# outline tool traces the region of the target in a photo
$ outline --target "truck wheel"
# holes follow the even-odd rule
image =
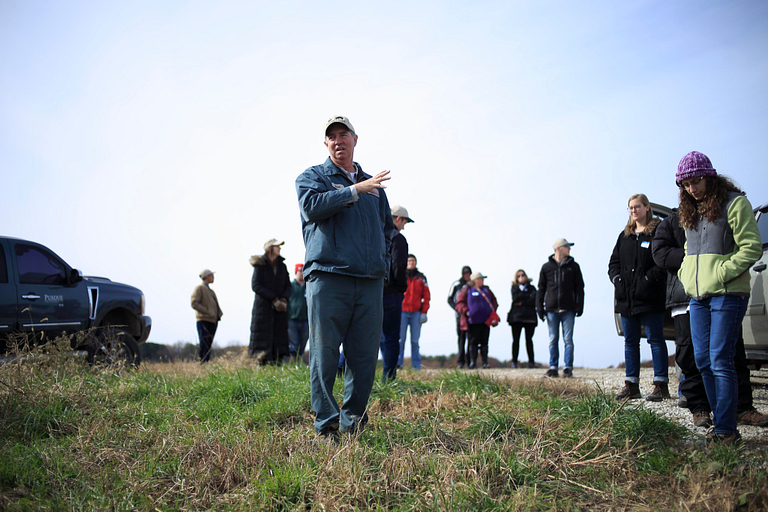
[[[108,366],[121,365],[128,367],[139,367],[141,360],[141,356],[137,342],[130,334],[121,329],[113,328],[101,329],[92,340],[88,347],[88,360],[91,364]]]

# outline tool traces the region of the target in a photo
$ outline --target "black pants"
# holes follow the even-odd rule
[[[734,359],[736,369],[738,386],[737,415],[753,409],[752,390],[750,376],[750,371],[747,365],[743,334],[743,329],[741,327],[736,345],[736,353]]]
[[[210,356],[212,348],[213,339],[217,328],[217,323],[202,321],[198,321],[196,325],[199,337],[199,355],[202,362],[210,361]]]
[[[526,348],[529,362],[532,366],[535,363],[533,341],[533,337],[536,326],[536,324],[531,323],[513,322],[511,325],[513,339],[512,350],[512,361],[516,363],[518,362],[518,358],[521,333],[523,328],[525,329],[526,341]]]
[[[469,339],[468,362],[469,367],[471,368],[476,366],[477,357],[479,349],[483,365],[488,364],[488,344],[490,332],[490,327],[484,323],[479,323],[475,324],[469,324],[468,339]]]
[[[701,374],[696,366],[690,328],[690,315],[686,313],[673,317],[676,337],[675,342],[676,347],[675,354],[675,361],[682,371],[684,379],[680,384],[680,391],[687,400],[689,410],[694,413],[699,411],[712,412],[708,401]]]
[[[708,401],[700,372],[696,366],[690,328],[690,314],[686,314],[674,316],[674,321],[676,336],[676,346],[675,361],[682,371],[685,378],[680,385],[680,390],[687,400],[689,409],[693,412],[703,411],[712,412]],[[736,368],[738,385],[737,414],[751,410],[753,406],[750,373],[746,360],[743,336],[740,332],[736,347],[736,352],[734,360]]]
[[[457,364],[465,364],[466,360],[465,352],[465,348],[467,341],[467,331],[461,330],[460,325],[460,320],[458,317],[456,320],[457,327],[458,343],[458,351]]]

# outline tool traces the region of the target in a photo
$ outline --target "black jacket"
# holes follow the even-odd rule
[[[398,232],[393,238],[390,248],[391,258],[389,278],[385,284],[383,295],[404,294],[407,288],[407,282],[406,273],[407,267],[408,245],[407,241],[403,235]]]
[[[507,321],[510,325],[514,323],[530,323],[537,324],[536,305],[536,296],[537,290],[529,280],[522,290],[518,284],[513,284],[511,288],[512,304],[507,316]]]
[[[578,317],[583,313],[584,301],[584,283],[582,274],[579,266],[572,257],[568,256],[559,264],[554,258],[554,254],[549,257],[549,261],[543,265],[540,272],[536,302],[536,308],[539,316],[543,316],[546,311],[574,311]]]
[[[691,298],[686,294],[684,288],[677,275],[685,254],[685,232],[679,223],[679,218],[676,212],[662,221],[656,230],[653,242],[652,251],[655,264],[668,271],[666,285],[666,307],[670,309],[676,307],[688,305]]]
[[[633,234],[627,237],[623,230],[619,235],[609,262],[608,275],[615,289],[614,311],[622,315],[631,316],[643,313],[664,312],[666,272],[654,262],[652,254],[652,244],[654,233]]]
[[[265,352],[263,362],[273,361],[280,362],[284,356],[289,355],[288,342],[288,312],[276,312],[272,304],[273,300],[277,298],[290,298],[292,291],[289,275],[282,256],[277,257],[274,270],[265,255],[251,257],[251,263],[254,267],[252,279],[252,288],[255,293],[255,297],[252,312],[251,334],[249,346],[249,353],[252,357],[260,352]]]

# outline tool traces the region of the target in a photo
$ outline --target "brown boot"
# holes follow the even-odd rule
[[[654,389],[652,393],[646,397],[647,401],[659,402],[663,399],[669,399],[670,395],[668,389],[668,384],[663,382],[654,382]]]
[[[625,385],[623,389],[615,396],[616,400],[633,399],[637,399],[642,398],[638,383],[633,383],[629,381],[625,381]]]

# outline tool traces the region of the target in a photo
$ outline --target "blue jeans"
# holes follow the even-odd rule
[[[315,271],[308,276],[306,290],[311,341],[310,358],[310,384],[312,408],[316,415],[314,425],[316,432],[337,426],[343,432],[355,432],[361,430],[367,422],[366,408],[373,385],[378,358],[379,339],[381,334],[383,279],[369,279]],[[340,409],[332,392],[337,374],[342,345],[345,357],[344,390],[343,404]]]
[[[696,364],[701,374],[706,392],[713,414],[714,431],[719,434],[730,435],[737,431],[737,420],[738,382],[734,359],[740,326],[746,311],[748,297],[725,295],[698,300],[691,298],[690,307],[691,332],[695,355]]]
[[[575,315],[575,311],[566,311],[562,313],[552,312],[547,312],[547,322],[549,333],[550,369],[557,369],[559,365],[559,332],[561,322],[565,348],[564,353],[564,367],[568,369],[573,369],[573,334]]]
[[[421,311],[411,312],[407,312],[403,311],[401,315],[401,319],[399,345],[400,345],[399,351],[398,366],[403,367],[404,353],[407,331],[410,326],[411,338],[411,365],[413,369],[421,369],[421,362],[419,350],[419,342],[421,326],[420,319],[421,315]]]
[[[383,319],[380,344],[383,366],[383,379],[386,380],[396,378],[397,365],[399,353],[399,346],[400,324],[404,294],[390,294],[383,296]]]
[[[641,325],[645,326],[647,340],[651,347],[654,372],[654,382],[667,383],[669,366],[667,345],[663,334],[664,312],[658,313],[644,313],[631,316],[621,315],[622,326],[625,340],[625,365],[626,381],[638,384],[640,372],[640,351]]]
[[[309,324],[307,320],[303,322],[289,319],[288,324],[289,352],[291,356],[300,356],[304,354],[309,334]]]

